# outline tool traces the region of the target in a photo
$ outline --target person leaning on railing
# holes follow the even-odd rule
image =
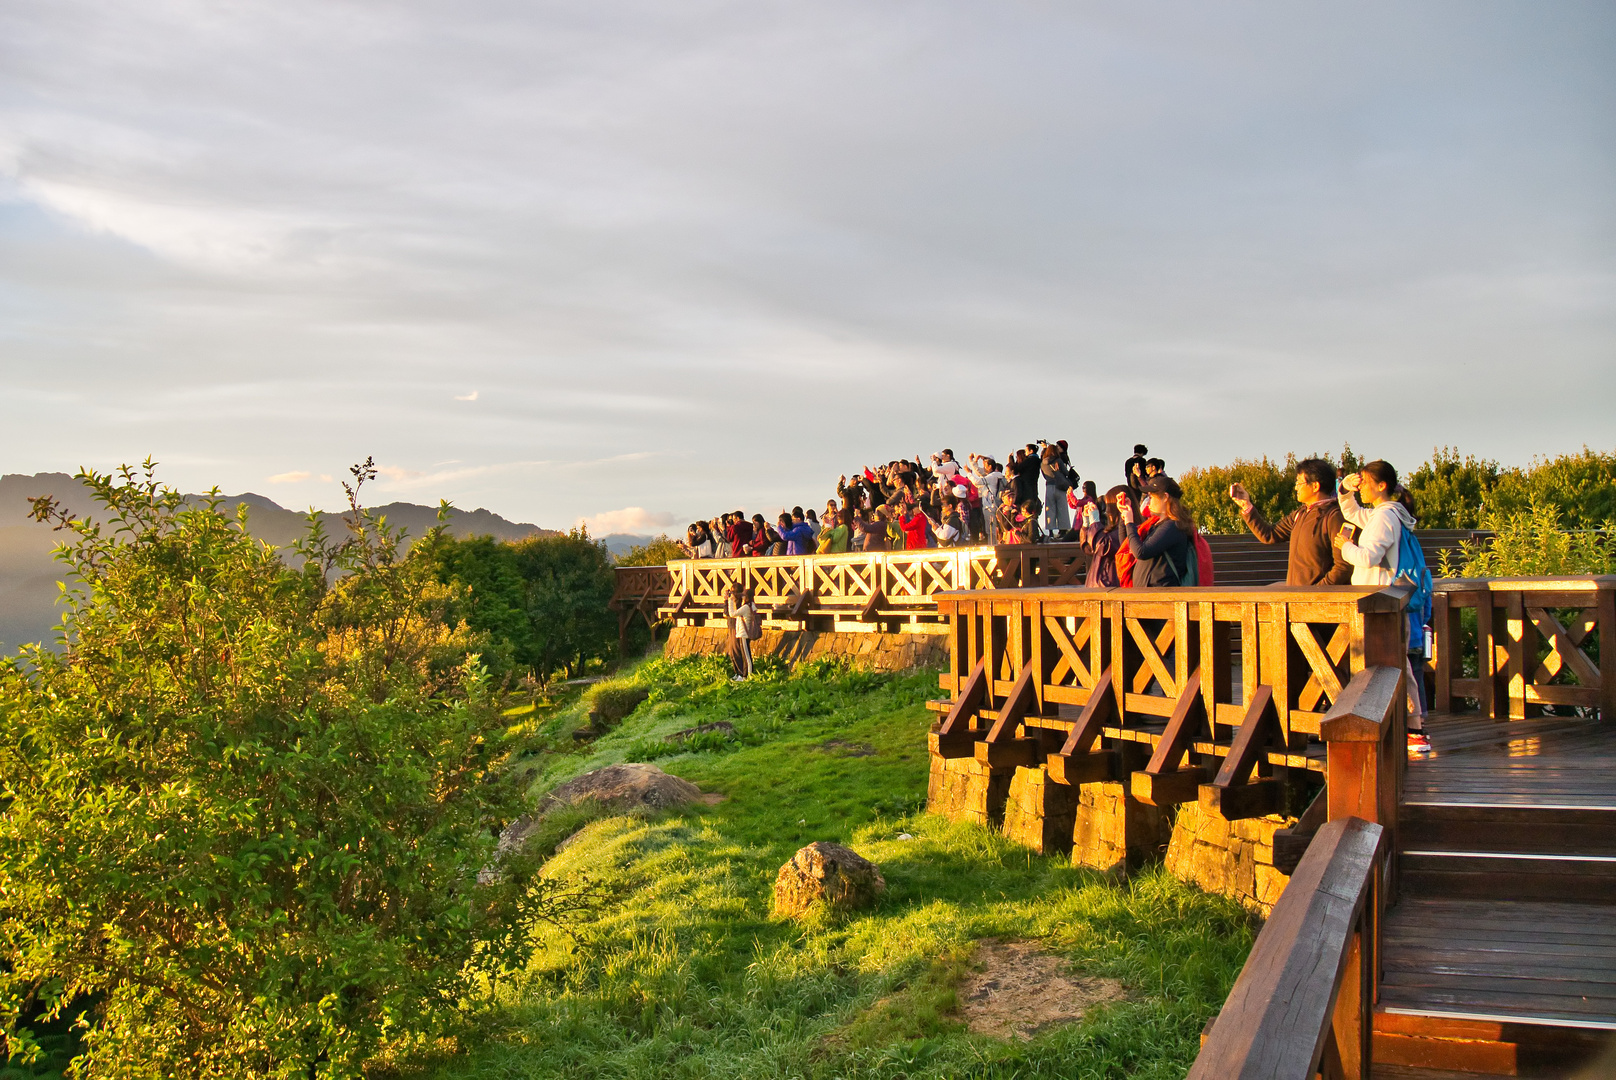
[[[1271,525],[1256,508],[1247,490],[1238,482],[1230,486],[1229,495],[1240,509],[1243,521],[1256,539],[1267,545],[1288,540],[1287,585],[1296,587],[1348,584],[1354,571],[1331,542],[1343,525],[1343,516],[1336,497],[1337,475],[1334,466],[1321,459],[1309,458],[1298,463],[1293,486],[1300,507]]]

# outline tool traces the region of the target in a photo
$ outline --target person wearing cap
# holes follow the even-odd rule
[[[1132,521],[1128,496],[1119,496],[1118,507],[1123,516],[1127,546],[1134,559],[1132,575],[1134,587],[1178,587],[1182,585],[1192,559],[1197,558],[1194,546],[1195,521],[1182,502],[1182,493],[1175,480],[1163,474],[1145,479],[1141,487],[1147,496],[1150,513],[1156,519],[1149,529],[1148,536],[1142,537]]]
[[[1256,539],[1267,545],[1288,541],[1287,585],[1299,587],[1348,584],[1354,570],[1331,541],[1341,529],[1344,520],[1336,495],[1337,475],[1334,466],[1322,459],[1310,458],[1298,463],[1294,484],[1295,495],[1300,507],[1271,525],[1256,508],[1247,490],[1239,483],[1232,484],[1228,493],[1240,509],[1243,521]]]

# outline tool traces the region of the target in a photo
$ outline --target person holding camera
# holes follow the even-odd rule
[[[1248,491],[1238,481],[1230,486],[1229,495],[1239,508],[1244,522],[1255,538],[1266,545],[1288,541],[1287,586],[1301,586],[1348,584],[1354,571],[1331,541],[1341,529],[1344,519],[1336,497],[1337,475],[1334,466],[1322,459],[1311,458],[1298,462],[1294,485],[1295,497],[1301,506],[1271,525],[1256,508]]]

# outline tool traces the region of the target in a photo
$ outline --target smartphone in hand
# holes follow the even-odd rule
[[[1229,489],[1229,494],[1232,499],[1247,502],[1251,501],[1250,495],[1241,483],[1237,482],[1232,484]]]

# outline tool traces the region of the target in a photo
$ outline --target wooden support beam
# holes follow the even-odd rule
[[[982,741],[976,743],[974,749],[977,760],[995,768],[1006,768],[1014,766],[1032,766],[1039,761],[1040,740],[1033,738],[1014,738],[1016,730],[1037,703],[1034,679],[1036,672],[1033,665],[1025,664],[999,712],[998,717]]]
[[[1121,724],[1112,669],[1107,668],[1096,684],[1090,698],[1060,751],[1047,756],[1048,777],[1058,783],[1077,785],[1118,779],[1119,757],[1115,752],[1095,749],[1104,727],[1110,724]],[[1100,627],[1096,626],[1094,633],[1101,633]]]
[[[1205,770],[1197,766],[1180,768],[1191,745],[1208,725],[1204,698],[1201,691],[1201,674],[1198,666],[1185,680],[1174,711],[1146,769],[1132,773],[1130,785],[1134,797],[1150,805],[1164,806],[1197,800],[1199,785],[1206,779]]]
[[[972,729],[971,723],[985,700],[987,684],[986,658],[979,660],[946,715],[929,734],[930,752],[945,758],[969,757],[973,755],[978,733]]]
[[[886,601],[883,591],[877,587],[870,595],[869,599],[860,611],[859,620],[863,622],[874,622],[878,620],[877,610]]]
[[[1273,841],[1273,864],[1277,870],[1287,875],[1292,875],[1317,832],[1327,822],[1328,810],[1328,790],[1321,789],[1298,820],[1295,826],[1275,831]]]
[[[1260,685],[1247,708],[1230,750],[1212,783],[1199,787],[1199,804],[1204,811],[1219,815],[1229,820],[1263,816],[1277,811],[1283,804],[1283,786],[1276,780],[1250,782],[1251,774],[1269,747],[1284,749],[1286,741],[1274,703],[1272,686]]]

